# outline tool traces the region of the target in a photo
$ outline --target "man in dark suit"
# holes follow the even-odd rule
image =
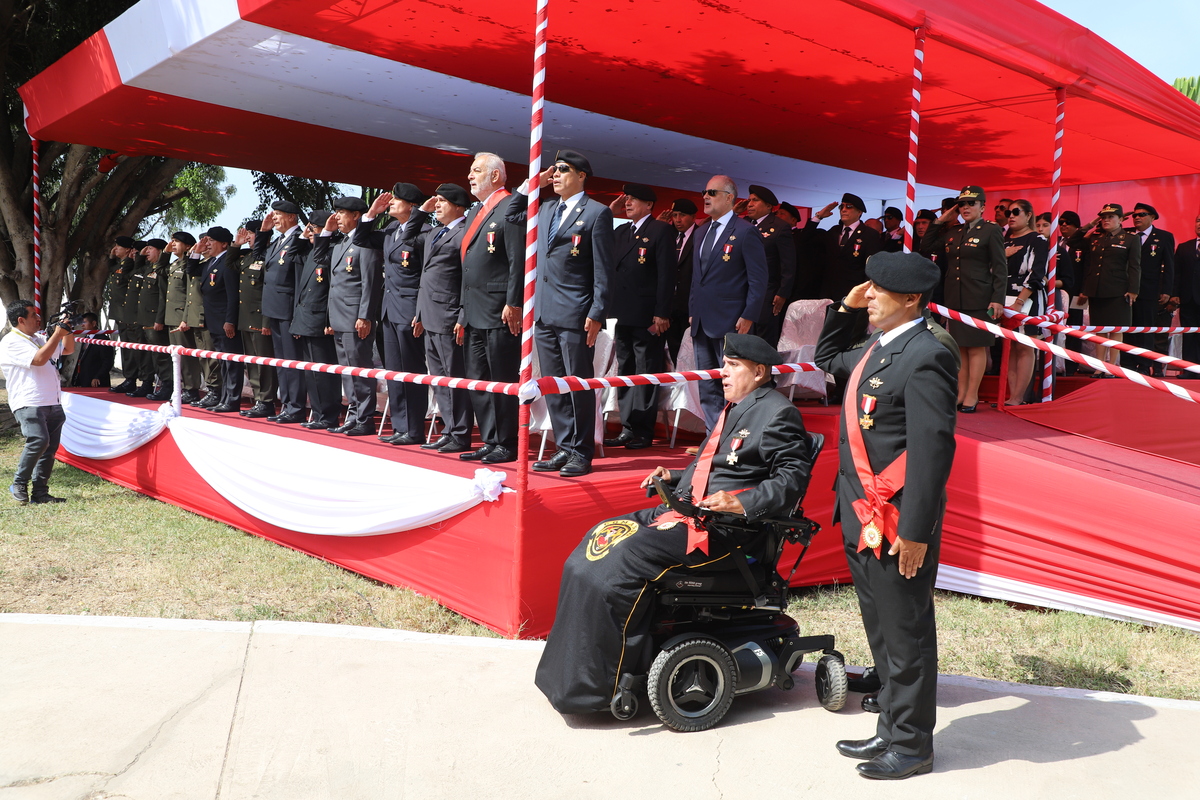
[[[412,333],[419,338],[424,337],[425,353],[430,374],[452,377],[465,377],[460,319],[462,282],[461,242],[465,231],[464,214],[471,201],[466,190],[455,184],[444,183],[438,186],[433,195],[421,209],[428,212],[430,205],[440,226],[422,235],[424,258]],[[434,449],[444,453],[463,453],[470,450],[472,415],[469,393],[465,390],[434,386],[434,393],[445,428],[437,440],[421,445],[422,449]]]
[[[1195,225],[1196,238],[1180,243],[1175,254],[1175,280],[1170,303],[1178,308],[1180,313],[1180,325],[1187,327],[1200,326],[1200,216],[1196,216]],[[1200,364],[1200,333],[1182,334],[1182,360]],[[1200,374],[1184,371],[1178,376],[1182,379],[1199,379]]]
[[[889,206],[885,210],[881,219],[883,224],[882,243],[882,250],[889,252],[899,252],[903,251],[904,233],[902,225],[903,219],[903,214],[898,208]]]
[[[882,250],[882,240],[879,233],[864,224],[861,219],[866,210],[865,202],[855,194],[845,193],[840,204],[831,204],[816,212],[806,227],[814,231],[822,220],[832,215],[834,206],[839,207],[840,223],[824,233],[825,263],[821,297],[838,301],[853,287],[863,282],[865,277],[865,263],[873,254]]]
[[[612,300],[607,313],[616,319],[614,343],[618,374],[625,375],[663,372],[665,366],[664,334],[670,327],[669,317],[675,277],[675,228],[651,217],[656,196],[650,187],[639,184],[626,184],[623,189],[621,216],[631,220],[615,230],[615,263]],[[622,427],[620,435],[603,443],[607,446],[643,449],[651,446],[657,414],[657,386],[620,387],[617,391]]]
[[[228,249],[233,240],[233,235],[226,227],[214,226],[197,242],[197,251],[191,255],[192,262],[189,266],[189,274],[200,276],[200,290],[203,306],[204,322],[217,352],[242,354],[242,341],[237,329],[238,315],[238,272]],[[244,372],[242,362],[221,360],[219,365],[220,383],[219,403],[206,407],[215,412],[226,413],[239,411]]]
[[[753,224],[762,236],[765,248],[768,270],[768,281],[764,305],[754,327],[754,332],[773,346],[777,345],[781,332],[784,314],[794,286],[796,267],[796,254],[795,243],[790,226],[772,212],[780,204],[771,189],[751,184],[745,206],[745,218]]]
[[[429,214],[417,208],[429,198],[412,183],[395,183],[392,192],[384,192],[376,198],[355,233],[355,241],[362,246],[371,246],[381,251],[383,260],[383,286],[381,332],[383,339],[383,359],[386,370],[427,373],[424,344],[414,335],[413,328],[423,265],[423,234],[429,230]],[[424,443],[423,424],[428,408],[428,386],[400,381],[388,381],[389,407],[393,433],[380,439],[389,444],[402,446],[417,445]],[[386,225],[376,231],[371,224],[385,209],[389,213]]]
[[[693,234],[696,229],[695,219],[698,210],[694,202],[686,198],[674,200],[670,210],[658,218],[670,223],[674,229],[674,248],[676,267],[669,328],[666,334],[666,340],[672,363],[677,363],[680,346],[690,324],[689,299],[691,288],[695,239]]]
[[[1154,207],[1144,203],[1137,203],[1131,215],[1134,227],[1125,230],[1141,239],[1141,277],[1140,290],[1131,308],[1132,326],[1168,326],[1172,315],[1163,313],[1164,307],[1170,298],[1175,282],[1174,256],[1176,245],[1173,234],[1157,227],[1158,215]],[[1122,353],[1120,362],[1123,367],[1159,377],[1163,377],[1163,366],[1144,358]],[[1125,334],[1124,341],[1129,344],[1167,354],[1166,341],[1160,343],[1156,334],[1151,333]]]
[[[719,369],[723,362],[723,347],[727,333],[748,333],[760,315],[767,296],[768,272],[763,237],[752,224],[734,215],[737,187],[728,176],[718,175],[709,180],[704,195],[705,212],[710,218],[693,233],[698,242],[694,252],[692,288],[690,296],[691,328],[697,368],[701,370]],[[704,380],[698,387],[707,430],[711,431],[719,418],[723,403],[721,387],[714,381]]]
[[[504,161],[493,153],[479,153],[474,158],[468,176],[471,192],[479,203],[467,211],[464,223],[466,229],[461,241],[462,275],[461,314],[456,330],[462,332],[466,377],[486,381],[517,382],[519,378],[521,346],[520,335],[524,288],[524,230],[506,219],[510,193],[505,189],[506,173]],[[460,455],[463,460],[478,460],[490,464],[514,461],[517,456],[518,402],[515,396],[482,392],[469,392],[483,447],[478,450]]]
[[[655,597],[644,588],[667,567],[689,568],[728,559],[730,554],[681,522],[664,504],[598,523],[583,539],[564,565],[555,620],[536,672],[535,683],[560,713],[586,713],[608,709],[621,673],[646,674],[654,657],[647,606]],[[709,435],[695,460],[683,471],[658,467],[641,482],[647,488],[656,477],[701,507],[743,515],[751,519],[789,515],[807,490],[812,463],[809,439],[798,411],[775,387],[770,367],[783,361],[773,347],[754,335],[729,334],[724,345],[721,386],[727,404],[721,414],[721,425]],[[757,553],[754,541],[742,541],[749,554]]]
[[[593,172],[589,161],[579,152],[564,150],[558,152],[553,165],[539,175],[539,188],[551,185],[559,199],[542,205],[539,218],[538,281],[536,291],[534,336],[543,375],[593,377],[594,345],[607,317],[613,269],[613,222],[609,208],[585,195],[585,181]],[[534,463],[534,471],[558,471],[563,478],[589,474],[594,451],[595,395],[591,390],[545,397],[558,449],[549,459]],[[507,218],[514,224],[525,226],[529,187],[524,187],[512,197]]]
[[[266,271],[265,262],[265,241],[259,238],[260,220],[250,219],[235,234],[235,241],[229,253],[239,273],[239,302],[238,329],[246,355],[269,358],[275,357],[273,337],[263,317],[262,304],[264,278]],[[267,418],[274,415],[274,404],[278,394],[275,367],[249,363],[243,368],[252,393],[253,405],[239,412],[242,416],[252,418]]]
[[[883,686],[877,698],[880,711],[875,737],[837,742],[842,755],[867,761],[857,771],[869,778],[898,779],[932,770],[936,708],[937,652],[933,597],[947,484],[955,449],[956,368],[950,352],[932,333],[922,317],[924,300],[941,276],[933,263],[917,254],[879,253],[866,263],[868,281],[852,289],[843,301],[829,308],[814,361],[847,386],[840,428],[834,523],[841,522],[845,549],[874,662]],[[867,320],[877,329],[863,346],[855,341]]]
[[[301,359],[309,362],[332,364],[337,363],[337,352],[328,318],[328,305],[331,237],[318,237],[319,232],[333,215],[330,210],[313,211],[301,235],[307,252],[296,276],[295,304],[291,315],[289,329],[298,346]],[[302,371],[309,404],[312,411],[312,419],[300,424],[305,428],[312,430],[328,430],[338,427],[341,410],[341,381],[338,375],[324,372]]]
[[[291,334],[290,325],[294,308],[297,274],[312,246],[302,235],[300,207],[289,201],[281,200],[273,203],[255,238],[255,249],[261,251],[265,269],[262,279],[262,314],[277,358],[301,361],[300,340]],[[299,370],[278,368],[275,373],[281,407],[278,414],[268,417],[271,421],[282,424],[296,424],[305,422],[306,396],[304,375]],[[272,241],[272,232],[279,233]]]
[[[85,343],[79,343],[80,350],[73,370],[71,383],[73,387],[94,388],[109,388],[111,384],[111,375],[116,348],[102,345],[92,345]],[[99,322],[96,315],[90,312],[83,315],[84,331],[92,331],[90,338],[106,341],[110,339],[108,334],[98,332]]]
[[[133,257],[136,253],[132,236],[117,236],[109,255],[109,271],[104,288],[107,316],[110,324],[119,331],[115,338],[132,343],[138,340],[132,326],[127,320],[136,319],[136,308],[130,308],[129,300],[131,277],[135,268]],[[121,370],[124,380],[116,386],[109,387],[109,392],[124,393],[137,388],[137,381],[140,353],[132,349],[121,349]],[[133,298],[136,303],[136,293]]]

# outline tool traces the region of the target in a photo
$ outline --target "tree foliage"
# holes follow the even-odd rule
[[[1200,77],[1188,77],[1184,78],[1178,78],[1173,82],[1173,86],[1191,100],[1195,102],[1200,102]]]

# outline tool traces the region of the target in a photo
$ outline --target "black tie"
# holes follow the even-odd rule
[[[676,256],[677,260],[679,259],[684,242],[685,235],[682,231],[677,233],[676,250]]]
[[[845,226],[842,232],[839,243],[840,246],[844,246],[848,241],[852,230],[849,226]]]
[[[552,218],[548,233],[548,237],[547,241],[553,241],[557,234],[559,226],[565,207],[565,203],[559,202]]]
[[[436,233],[431,245],[431,249],[436,246],[441,238],[449,229],[449,227],[444,226]]]
[[[712,246],[715,240],[715,233],[720,224],[717,220],[713,220],[708,229],[704,238],[701,249],[702,259],[706,259],[710,252]]]

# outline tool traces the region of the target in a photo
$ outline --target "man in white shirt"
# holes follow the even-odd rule
[[[10,407],[26,441],[9,493],[20,503],[60,503],[66,500],[49,495],[48,483],[65,418],[60,399],[60,382],[57,370],[58,359],[75,351],[74,334],[65,323],[56,325],[48,340],[40,332],[41,318],[30,301],[19,300],[6,307],[7,316],[12,329],[0,342],[0,368],[5,378]]]

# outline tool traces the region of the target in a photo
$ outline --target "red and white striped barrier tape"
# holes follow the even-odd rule
[[[522,400],[529,401],[539,396],[609,388],[619,388],[649,385],[668,385],[694,381],[720,379],[720,369],[703,370],[590,378],[545,376],[523,384],[519,396]],[[821,371],[812,363],[791,363],[772,367],[773,374],[784,374]]]
[[[914,55],[913,78],[910,113],[910,123],[905,214],[903,225],[904,235],[903,250],[907,253],[912,251],[913,237],[916,209],[916,193],[921,105],[922,99],[925,39],[925,28],[921,26],[914,29]]]
[[[1200,365],[1172,357],[1147,349],[1109,339],[1066,326],[1047,323],[1037,325],[1056,333],[1061,332],[1070,337],[1092,342],[1105,347],[1111,347],[1127,353],[1154,361],[1161,364],[1192,372],[1200,373]],[[1005,316],[1024,324],[1032,317],[1005,308]]]

